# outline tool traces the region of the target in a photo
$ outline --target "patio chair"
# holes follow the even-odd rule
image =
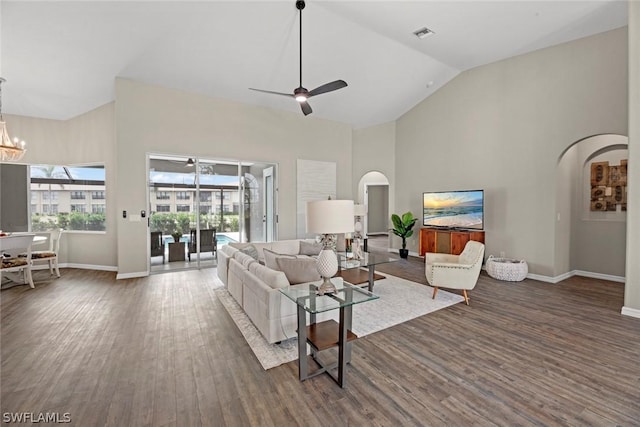
[[[29,233],[0,237],[0,256],[2,260],[0,271],[0,276],[6,276],[11,280],[20,283],[29,284],[30,288],[35,288],[32,277],[31,270],[32,263],[31,260],[31,247],[35,234]],[[20,280],[16,273],[22,273],[24,279]],[[24,257],[18,256],[22,253],[26,254]]]
[[[161,231],[150,231],[150,256],[153,257],[158,256],[162,256],[162,261],[164,265],[165,259],[165,254],[163,238]]]
[[[215,228],[211,229],[200,229],[200,237],[199,252],[202,253],[211,252],[213,256],[217,259],[217,246],[216,229]],[[190,235],[188,253],[188,258],[191,262],[190,254],[198,252],[198,245],[196,244],[197,238],[197,230],[191,228]]]

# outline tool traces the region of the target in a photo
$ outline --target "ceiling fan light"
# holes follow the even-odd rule
[[[299,94],[295,96],[296,101],[300,102],[301,103],[306,101],[307,100],[307,96],[303,94]]]

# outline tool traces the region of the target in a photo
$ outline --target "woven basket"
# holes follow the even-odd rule
[[[526,278],[528,271],[528,264],[523,260],[517,260],[506,258],[496,258],[491,255],[487,258],[486,267],[486,272],[492,277],[499,280],[512,281],[521,281]]]

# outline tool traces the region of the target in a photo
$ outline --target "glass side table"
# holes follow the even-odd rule
[[[363,258],[359,260],[350,258],[347,257],[345,252],[339,252],[337,255],[339,260],[338,275],[344,274],[342,277],[356,285],[367,283],[369,292],[373,292],[374,281],[385,276],[375,275],[375,269],[376,265],[399,261],[399,259],[380,254],[377,254],[365,252],[363,254]],[[368,271],[366,278],[361,276],[360,274],[345,274],[341,271],[358,270],[365,267]]]
[[[331,278],[337,289],[335,293],[319,296],[316,292],[322,281],[295,285],[279,290],[282,294],[297,304],[298,334],[298,354],[299,380],[303,381],[323,373],[330,375],[343,389],[346,385],[346,364],[351,362],[351,342],[358,337],[351,332],[352,322],[352,309],[353,305],[378,299],[379,297],[364,289],[345,282],[340,278]],[[318,356],[319,351],[338,346],[338,362],[329,365],[320,360]],[[316,323],[316,314],[336,309],[339,310],[339,322],[331,320]],[[309,374],[307,350],[307,343],[311,348],[312,359],[321,367],[315,371]],[[306,324],[307,312],[310,316],[309,326]],[[332,372],[337,368],[338,373]]]

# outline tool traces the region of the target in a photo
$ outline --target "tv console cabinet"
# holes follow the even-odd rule
[[[419,255],[424,256],[426,252],[437,253],[442,253],[458,255],[462,252],[467,242],[471,240],[485,243],[485,235],[484,231],[468,230],[461,230],[441,228],[434,228],[426,227],[419,230]]]

